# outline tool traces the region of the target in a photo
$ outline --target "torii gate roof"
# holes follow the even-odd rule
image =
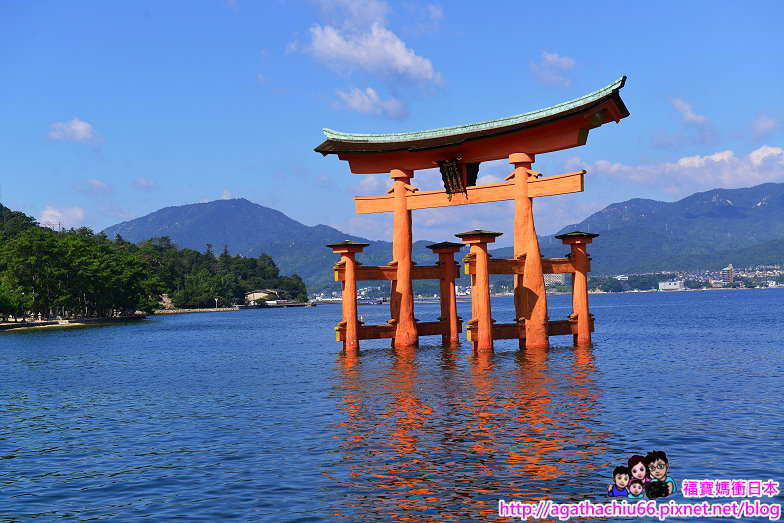
[[[520,152],[536,154],[574,147],[585,144],[589,130],[609,122],[623,119],[630,114],[618,93],[627,78],[623,76],[608,86],[576,99],[538,110],[498,119],[414,132],[379,134],[359,134],[323,129],[328,139],[314,149],[324,155],[337,154],[339,158],[349,161],[352,173],[372,173],[387,172],[391,169],[432,169],[434,161],[459,158],[466,163],[494,160],[507,157],[511,153]]]

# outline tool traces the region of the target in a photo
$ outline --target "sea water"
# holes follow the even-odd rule
[[[593,348],[573,349],[570,337],[554,337],[549,351],[519,351],[516,340],[499,341],[491,357],[474,357],[468,343],[452,349],[440,346],[440,337],[423,338],[417,351],[393,351],[388,340],[365,341],[358,359],[343,356],[332,329],[340,314],[340,305],[151,317],[147,321],[114,326],[0,333],[0,521],[108,520],[195,521],[484,521],[497,519],[498,500],[574,502],[605,500],[613,469],[633,455],[664,449],[679,490],[683,479],[784,479],[784,410],[781,389],[784,374],[783,289],[591,295],[596,325]],[[570,311],[569,296],[552,296],[549,301],[550,319],[564,319]],[[389,313],[386,306],[359,306],[365,323],[385,323]],[[510,297],[492,301],[494,319],[509,323],[514,315]],[[438,304],[416,304],[416,317],[425,322],[438,318]],[[469,303],[459,303],[459,315],[469,318]],[[679,491],[672,498],[686,503]],[[764,502],[783,503],[781,496]]]

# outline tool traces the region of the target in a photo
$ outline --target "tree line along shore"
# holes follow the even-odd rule
[[[120,236],[110,239],[85,227],[58,231],[38,225],[33,218],[0,205],[0,320],[45,319],[109,318],[132,317],[137,311],[149,313],[161,308],[160,295],[167,294],[175,307],[193,309],[215,307],[216,303],[226,306],[244,302],[245,294],[257,289],[269,288],[283,290],[291,301],[307,301],[307,288],[299,275],[281,276],[272,258],[263,253],[257,258],[231,256],[226,248],[217,256],[209,244],[205,253],[189,249],[181,249],[167,237],[155,238],[138,245],[123,240]]]

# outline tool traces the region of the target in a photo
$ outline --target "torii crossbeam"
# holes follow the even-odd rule
[[[585,145],[590,130],[612,121],[618,122],[629,115],[619,93],[625,82],[624,76],[606,87],[574,100],[543,109],[510,117],[458,126],[407,133],[381,134],[350,134],[324,129],[327,139],[314,150],[324,155],[333,154],[348,162],[352,173],[389,173],[394,184],[387,195],[355,198],[357,213],[394,212],[393,253],[389,267],[361,267],[354,257],[365,245],[342,242],[330,246],[343,257],[336,267],[336,278],[344,282],[343,319],[336,329],[347,350],[357,350],[359,339],[391,337],[395,347],[415,346],[419,335],[442,334],[444,341],[454,342],[454,312],[436,322],[418,323],[414,317],[412,280],[425,274],[442,280],[442,290],[451,288],[445,282],[451,278],[453,295],[455,275],[446,267],[455,265],[443,256],[458,251],[455,247],[440,251],[439,265],[431,268],[413,266],[411,259],[412,238],[411,210],[511,200],[515,201],[514,224],[514,260],[489,260],[485,247],[499,234],[486,231],[472,231],[458,235],[472,247],[466,259],[466,271],[472,274],[472,318],[467,324],[468,336],[478,351],[492,351],[493,339],[516,337],[524,347],[547,347],[549,334],[574,334],[576,344],[589,344],[593,323],[588,308],[585,279],[589,266],[585,245],[597,235],[582,233],[558,236],[573,248],[568,259],[542,260],[533,219],[532,198],[584,191],[584,170],[545,178],[531,168],[535,155]],[[356,320],[356,306],[346,306],[347,293],[355,292],[357,280],[391,279],[391,321],[385,326],[363,326]],[[544,274],[546,267],[574,274],[574,310],[568,321],[548,322]],[[494,326],[490,313],[487,275],[502,269],[514,275],[515,324]],[[501,183],[474,185],[479,162],[508,158],[515,170]],[[420,192],[410,184],[415,170],[430,169],[439,164],[446,190]],[[449,304],[455,297],[442,296],[442,311],[452,310]],[[507,262],[503,267],[491,262]]]

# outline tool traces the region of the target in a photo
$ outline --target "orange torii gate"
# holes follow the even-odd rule
[[[630,115],[619,94],[625,82],[625,76],[608,86],[580,98],[551,107],[506,118],[418,132],[385,134],[350,134],[324,129],[327,139],[314,150],[348,161],[352,174],[389,173],[394,185],[385,196],[355,197],[357,214],[394,212],[392,261],[387,266],[363,267],[354,257],[368,245],[347,241],[329,245],[342,258],[335,267],[337,280],[343,284],[343,318],[335,329],[346,350],[357,350],[361,339],[392,338],[394,347],[417,346],[419,336],[440,334],[444,343],[456,343],[459,329],[454,290],[455,268],[454,255],[462,245],[446,242],[429,246],[440,257],[436,266],[416,266],[411,259],[412,239],[411,210],[510,200],[515,201],[514,222],[514,259],[492,260],[486,248],[500,233],[477,230],[456,235],[472,247],[464,259],[466,272],[472,275],[472,318],[467,323],[467,334],[476,351],[492,351],[494,339],[519,339],[521,347],[547,347],[549,335],[573,334],[575,345],[590,344],[593,321],[588,308],[586,276],[590,269],[586,246],[597,235],[578,232],[557,236],[572,249],[566,259],[542,259],[532,213],[532,198],[584,191],[583,171],[545,177],[530,168],[536,155],[586,144],[589,130]],[[356,317],[356,281],[388,279],[391,283],[391,320],[385,325],[363,325]],[[544,273],[573,273],[573,311],[568,320],[548,321]],[[490,311],[489,274],[514,274],[515,322],[510,324],[494,324]],[[436,322],[418,322],[414,316],[412,279],[439,279],[441,283],[441,318]],[[476,185],[479,162],[507,158],[514,169],[502,183]],[[415,170],[430,169],[438,164],[446,189],[421,192],[410,184]]]

